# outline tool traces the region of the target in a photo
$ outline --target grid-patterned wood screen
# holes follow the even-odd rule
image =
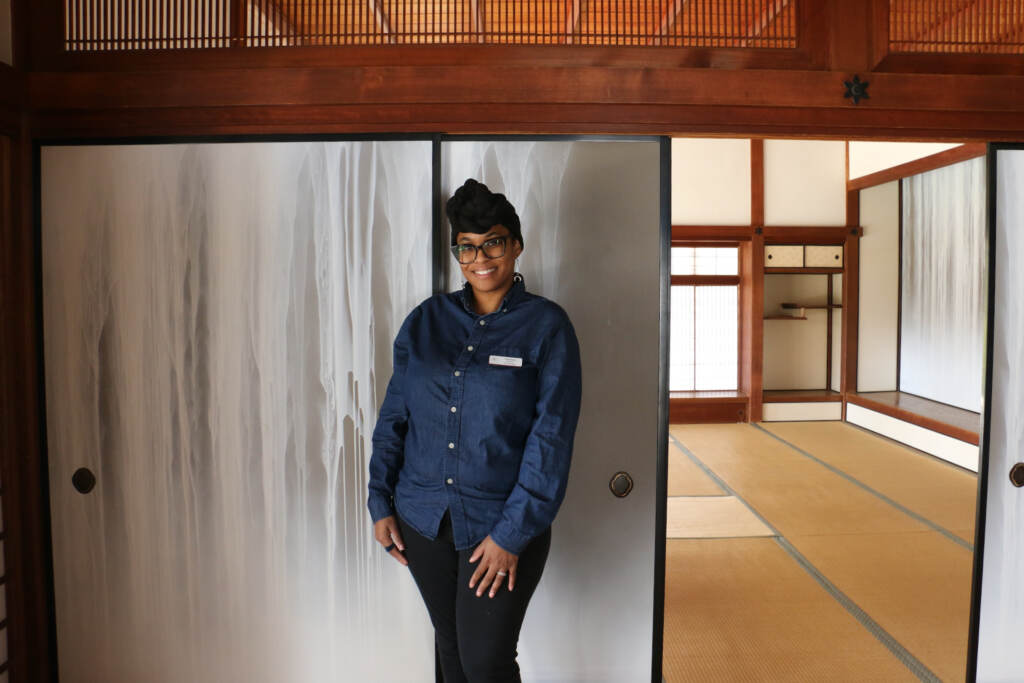
[[[889,45],[892,52],[911,52],[1019,54],[1024,53],[1024,0],[889,0]]]
[[[538,45],[542,44],[623,45],[730,48],[797,48],[797,0],[65,0],[65,46],[68,51],[167,49],[242,46],[444,44],[461,43]]]

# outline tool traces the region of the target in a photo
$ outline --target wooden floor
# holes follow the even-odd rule
[[[699,497],[729,497],[764,523],[772,535],[759,537],[745,525],[721,526],[738,530],[732,537],[700,538],[705,525],[694,524],[690,537],[667,539],[664,669],[666,681],[838,681],[963,680],[965,675],[976,485],[975,475],[843,422],[675,425],[670,428],[669,495],[689,497],[675,511],[698,510]],[[675,519],[675,535],[687,536],[685,520]],[[719,499],[714,510],[735,509]]]

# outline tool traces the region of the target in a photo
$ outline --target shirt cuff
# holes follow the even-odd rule
[[[491,539],[500,547],[508,552],[519,556],[533,537],[523,534],[504,519],[502,518],[490,534]]]
[[[375,523],[379,520],[395,514],[393,506],[390,497],[386,497],[380,494],[370,493],[368,500],[368,507],[372,521]]]

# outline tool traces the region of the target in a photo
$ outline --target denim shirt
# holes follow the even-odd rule
[[[581,368],[577,338],[566,312],[551,300],[527,292],[519,277],[496,311],[483,316],[474,313],[469,283],[460,291],[432,296],[409,313],[394,342],[394,369],[372,438],[368,506],[373,522],[396,513],[421,535],[434,539],[445,511],[449,509],[456,550],[472,548],[489,535],[501,548],[518,555],[531,539],[549,527],[564,497],[581,399]]]

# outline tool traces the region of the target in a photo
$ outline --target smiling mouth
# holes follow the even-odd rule
[[[476,271],[472,271],[476,276],[480,277],[484,277],[488,276],[493,273],[496,269],[496,267],[492,267],[487,269]]]

